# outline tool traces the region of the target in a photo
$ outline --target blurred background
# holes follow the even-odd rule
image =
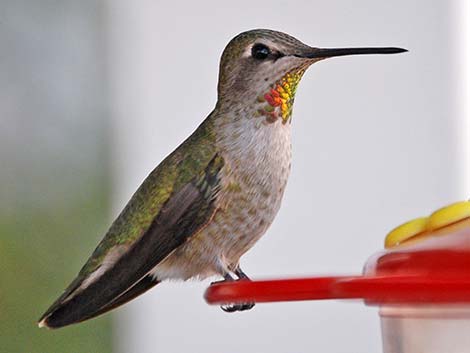
[[[210,282],[168,283],[158,287],[114,313],[58,331],[38,330],[36,320],[73,278],[113,220],[148,173],[199,125],[215,104],[219,55],[228,41],[239,32],[256,27],[282,30],[313,46],[402,46],[411,51],[404,55],[338,58],[315,64],[304,77],[297,92],[293,123],[293,167],[281,212],[264,238],[242,260],[243,269],[255,279],[306,275],[359,273],[367,257],[381,248],[385,234],[402,221],[422,215],[448,203],[470,197],[469,140],[469,10],[465,0],[448,2],[408,1],[350,1],[240,1],[224,4],[208,1],[190,3],[150,1],[0,1],[0,352],[250,352],[268,351],[379,352],[381,348],[378,311],[359,302],[308,302],[259,305],[251,312],[229,315],[204,303],[202,294]]]

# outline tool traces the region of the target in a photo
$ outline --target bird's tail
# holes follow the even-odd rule
[[[149,275],[147,275],[126,291],[105,305],[104,306],[88,309],[86,313],[81,312],[83,304],[79,293],[74,296],[72,300],[59,300],[39,319],[38,324],[39,327],[45,327],[53,329],[84,321],[95,317],[105,313],[124,304],[150,289],[160,282]],[[99,297],[99,292],[95,294]]]

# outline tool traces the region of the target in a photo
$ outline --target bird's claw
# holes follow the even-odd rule
[[[252,309],[255,305],[255,303],[241,303],[237,304],[230,304],[221,306],[221,309],[226,312],[229,313],[231,313],[239,311],[244,311]]]
[[[231,313],[239,311],[244,311],[252,309],[256,305],[253,301],[248,303],[242,303],[222,305],[221,309],[226,312]],[[224,276],[224,280],[216,282],[211,283],[211,285],[219,283],[227,282],[242,281],[250,281],[249,277],[243,272],[239,266],[237,266],[234,271],[234,273],[237,277],[236,281],[228,272]]]

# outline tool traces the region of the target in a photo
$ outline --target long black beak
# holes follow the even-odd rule
[[[356,55],[379,54],[395,54],[409,51],[403,48],[389,47],[370,47],[368,48],[313,48],[300,54],[294,55],[298,57],[309,58],[320,58],[318,59],[333,57],[337,56]]]

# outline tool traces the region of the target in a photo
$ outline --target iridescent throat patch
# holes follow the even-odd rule
[[[297,69],[286,74],[277,82],[270,91],[258,97],[258,103],[268,103],[258,110],[258,116],[263,116],[266,118],[266,122],[273,123],[281,117],[283,125],[291,121],[292,112],[295,95],[297,87],[306,69]]]

